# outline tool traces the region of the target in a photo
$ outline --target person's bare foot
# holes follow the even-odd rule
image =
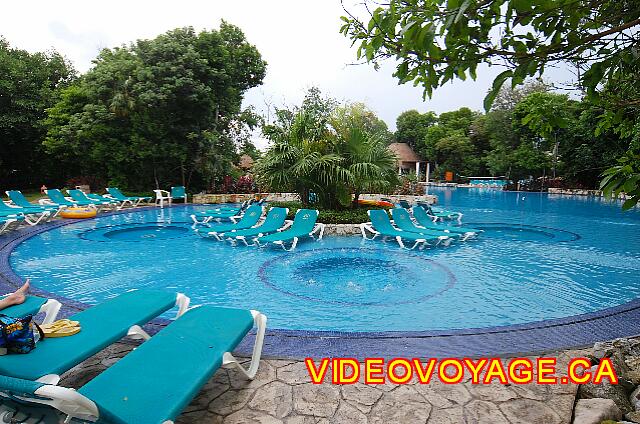
[[[24,302],[27,294],[28,294],[30,286],[30,281],[28,278],[25,283],[17,290],[13,293],[10,294],[5,297],[6,302],[10,305],[15,305],[20,304]]]

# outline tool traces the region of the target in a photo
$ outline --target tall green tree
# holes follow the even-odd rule
[[[420,148],[429,128],[437,122],[437,117],[435,113],[431,112],[421,113],[416,110],[409,110],[400,114],[396,121],[395,141],[409,144],[413,149]]]
[[[486,144],[484,135],[480,133],[481,128],[477,125],[482,114],[473,111],[468,108],[464,107],[457,110],[440,114],[437,118],[436,124],[429,127],[424,137],[420,151],[426,159],[436,164],[437,169],[444,171],[452,171],[456,174],[468,176],[482,173],[484,164],[481,158]],[[473,128],[478,132],[472,132]]]
[[[378,138],[386,144],[390,144],[393,138],[393,134],[389,131],[386,123],[381,119],[370,109],[364,103],[358,102],[354,102],[338,107],[333,111],[332,124],[336,131],[341,132],[347,129],[341,127],[358,127],[370,137],[374,137]]]
[[[110,182],[134,189],[180,184],[196,189],[207,188],[228,171],[235,159],[236,151],[233,134],[246,125],[255,125],[256,121],[241,110],[242,95],[250,88],[260,84],[265,74],[266,64],[255,47],[248,43],[239,28],[223,22],[218,30],[195,32],[193,28],[175,29],[150,40],[139,40],[130,45],[102,51],[95,62],[95,66],[75,84],[62,92],[62,100],[49,110],[48,135],[44,143],[48,151],[65,162],[67,169],[74,174],[97,173]]]
[[[57,52],[33,53],[11,47],[6,40],[0,37],[0,185],[7,187],[38,187],[48,179],[57,177],[56,167],[43,152],[41,144],[46,132],[42,122],[46,115],[45,110],[54,105],[58,96],[58,90],[71,82],[75,75],[75,71],[68,61]]]
[[[576,102],[570,101],[567,96],[553,93],[536,92],[529,95],[518,103],[514,111],[514,115],[519,122],[515,123],[526,127],[552,147],[551,155],[552,159],[552,177],[556,177],[557,164],[559,152],[560,141],[566,133],[566,129],[570,126],[575,116],[575,110]]]

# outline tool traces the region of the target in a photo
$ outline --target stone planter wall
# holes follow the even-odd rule
[[[601,197],[603,193],[599,190],[570,189],[554,188],[549,188],[548,191],[549,194],[570,195],[590,196],[595,197]],[[625,200],[629,197],[626,194],[622,193],[617,197],[621,200]]]
[[[245,201],[255,197],[265,198],[269,201],[276,201],[280,202],[287,201],[299,201],[297,193],[258,193],[256,194],[197,194],[193,195],[193,203],[199,204],[206,203],[236,203]],[[418,196],[412,195],[394,195],[372,194],[361,194],[359,199],[368,200],[380,200],[383,198],[389,199],[394,203],[400,200],[405,200],[412,204],[417,201],[421,201],[436,205],[438,198],[434,195],[422,195]]]
[[[255,197],[255,194],[193,194],[193,203],[198,204],[204,204],[233,203],[242,202],[250,199]]]
[[[351,235],[356,235],[360,236],[361,234],[359,224],[325,224],[325,228],[324,235],[336,235],[340,236]]]
[[[193,194],[193,203],[198,204],[207,204],[230,203],[239,203],[254,198],[265,198],[269,201],[297,201],[299,197],[294,193],[257,193],[253,194]]]
[[[365,200],[374,200],[378,201],[383,198],[392,200],[390,202],[396,203],[400,200],[404,200],[412,204],[417,201],[426,202],[430,204],[437,204],[438,198],[434,195],[394,195],[372,194],[361,194],[359,198]]]
[[[266,196],[267,201],[288,202],[295,201],[299,201],[299,196],[295,193],[267,193]]]

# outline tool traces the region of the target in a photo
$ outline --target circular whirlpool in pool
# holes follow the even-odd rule
[[[286,295],[316,302],[344,305],[399,305],[421,302],[440,295],[453,287],[456,280],[454,275],[447,267],[427,257],[407,254],[403,252],[392,252],[382,249],[354,248],[330,248],[326,249],[316,249],[296,255],[281,256],[265,262],[258,271],[259,278],[268,286]]]
[[[569,242],[578,240],[582,237],[574,232],[545,226],[540,226],[517,223],[490,223],[474,222],[465,225],[483,230],[485,236],[508,240],[539,242]]]
[[[157,223],[145,222],[147,223],[139,223],[100,227],[88,230],[79,234],[80,237],[86,240],[99,241],[114,241],[135,242],[159,240],[170,239],[187,236],[191,231],[189,227],[185,225],[180,226],[175,224]]]

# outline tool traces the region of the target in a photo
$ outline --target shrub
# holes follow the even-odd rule
[[[343,210],[319,209],[320,213],[318,218],[318,222],[329,224],[358,224],[368,222],[369,218],[367,214],[367,210],[374,209],[386,209],[382,207],[368,206],[362,208]],[[293,219],[298,209],[299,209],[303,206],[300,202],[269,202],[269,207],[284,207],[289,208],[288,218]]]
[[[257,190],[253,177],[249,175],[240,176],[236,179],[233,175],[228,175],[223,178],[221,183],[212,185],[209,191],[212,193],[221,194],[246,194],[255,193]]]

